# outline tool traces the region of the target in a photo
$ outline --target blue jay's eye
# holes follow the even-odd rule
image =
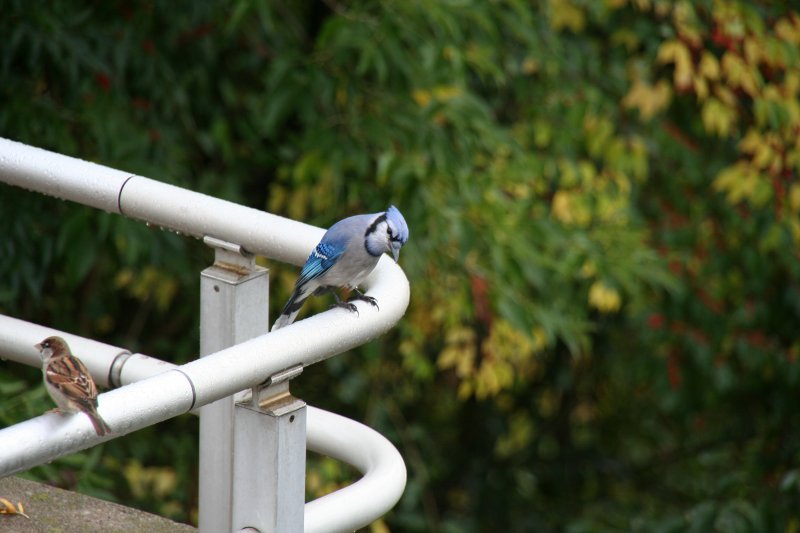
[[[399,235],[395,235],[391,228],[387,228],[387,233],[389,241],[394,242],[400,242],[400,237]]]

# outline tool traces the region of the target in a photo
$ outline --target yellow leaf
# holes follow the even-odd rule
[[[705,100],[709,93],[708,83],[707,80],[701,77],[694,77],[694,90],[697,96],[699,101]]]
[[[540,63],[537,59],[530,57],[526,57],[522,62],[521,66],[521,70],[524,74],[528,75],[532,75],[539,71],[540,67]]]
[[[533,338],[532,348],[534,352],[538,352],[542,350],[546,347],[548,343],[548,339],[547,334],[541,326],[534,327],[532,334],[532,340]]]
[[[558,161],[560,177],[560,182],[563,187],[575,187],[578,183],[578,175],[574,164],[569,159],[563,158]]]
[[[457,395],[460,400],[466,400],[472,395],[474,388],[471,381],[462,381],[459,385],[457,392]]]
[[[649,163],[648,162],[648,151],[647,146],[641,138],[634,136],[629,139],[628,144],[628,149],[630,153],[630,172],[637,180],[644,180],[647,176]],[[630,192],[630,182],[627,180],[627,176],[621,175],[617,181],[621,190],[627,194]]]
[[[613,137],[615,124],[606,116],[591,114],[585,115],[583,125],[588,152],[592,157],[600,157],[607,149],[607,144]]]
[[[710,80],[716,80],[719,78],[720,72],[719,62],[716,57],[708,51],[704,51],[700,60],[699,67],[699,71],[701,75]]]
[[[800,72],[792,71],[788,71],[785,75],[783,86],[783,90],[785,95],[789,98],[794,98],[800,91]]]
[[[611,36],[611,42],[615,45],[622,45],[630,52],[634,52],[638,47],[640,43],[638,35],[633,31],[626,28],[622,28],[613,32]]]
[[[662,43],[659,48],[657,58],[660,63],[666,64],[673,63],[675,68],[674,73],[674,83],[677,88],[682,89],[686,89],[690,88],[692,83],[693,67],[690,51],[684,43],[678,40],[670,40]]]
[[[767,84],[764,88],[762,92],[762,99],[770,101],[781,101],[781,95],[779,90],[777,86],[773,84]]]
[[[702,38],[700,32],[700,25],[692,3],[686,0],[676,2],[673,13],[673,18],[674,24],[680,35],[685,39],[694,45],[698,45],[702,43]]]
[[[757,65],[752,65],[745,63],[742,57],[732,52],[728,51],[722,56],[722,71],[731,87],[739,87],[753,98],[758,94],[758,88],[761,82],[760,76],[757,72]]]
[[[374,522],[370,526],[370,533],[390,533],[390,529],[382,518],[380,518]]]
[[[445,102],[453,99],[463,94],[462,88],[452,85],[439,85],[434,88],[433,93],[436,99],[441,102]]]
[[[499,457],[506,458],[510,457],[522,450],[528,448],[534,436],[534,425],[530,416],[525,412],[513,413],[509,418],[509,425],[508,432],[500,436],[495,443],[495,452]]]
[[[126,268],[119,271],[115,277],[114,282],[116,288],[124,288],[128,286],[133,282],[134,278],[134,274],[132,270]]]
[[[738,147],[743,153],[752,154],[757,150],[759,146],[765,142],[759,131],[754,128],[750,128],[746,134],[739,143]]]
[[[731,131],[736,119],[736,111],[714,98],[709,98],[704,104],[701,110],[701,120],[706,130],[710,133],[715,133],[721,137],[727,136]]]
[[[420,89],[415,89],[412,93],[412,97],[419,106],[423,108],[427,106],[431,100],[432,96],[431,92],[426,90]]]
[[[727,87],[723,85],[718,84],[714,86],[714,93],[718,99],[726,105],[732,108],[736,108],[738,100],[735,94]]]
[[[484,361],[480,368],[475,380],[475,394],[478,399],[482,399],[496,395],[502,390],[509,387],[513,382],[515,373],[512,366],[506,361],[498,360],[492,361]]]
[[[549,122],[544,120],[537,120],[534,125],[534,142],[538,148],[543,148],[551,143],[552,137],[552,128]]]
[[[795,183],[791,185],[788,196],[789,198],[788,204],[792,213],[796,215],[796,214],[800,213],[800,185]]]
[[[591,220],[591,212],[584,203],[580,199],[578,195],[569,191],[559,190],[554,195],[551,208],[554,217],[558,220],[566,224],[574,224],[578,226],[586,226]]]
[[[18,502],[16,506],[9,500],[5,498],[0,497],[0,514],[19,515],[30,518],[25,512],[22,502]]]
[[[637,79],[626,96],[622,100],[623,107],[630,109],[638,109],[640,114],[643,119],[648,120],[657,114],[668,106],[671,100],[672,94],[672,90],[666,81],[660,80],[654,87],[641,79]]]
[[[590,185],[596,177],[597,173],[596,169],[594,165],[590,160],[582,159],[578,164],[578,168],[580,173],[582,184]]]
[[[728,167],[719,172],[712,185],[715,190],[721,192],[730,191],[738,181],[742,179],[747,169],[747,166],[743,161]]]
[[[764,54],[761,40],[759,40],[752,38],[748,38],[744,40],[744,50],[746,59],[748,64],[757,65],[761,60]]]
[[[439,355],[437,362],[437,367],[441,369],[448,369],[452,368],[459,377],[464,378],[474,374],[475,360],[477,353],[475,334],[473,330],[465,327],[458,327],[447,332],[445,343],[445,347]]]
[[[580,32],[584,29],[586,22],[586,18],[583,10],[573,4],[568,0],[549,0],[550,14],[550,24],[556,30],[567,28],[576,33]]]
[[[173,468],[169,467],[144,467],[138,460],[130,460],[123,469],[123,474],[132,493],[139,498],[149,495],[158,498],[163,497],[173,492],[177,483],[177,475]]]
[[[337,88],[335,97],[337,105],[340,107],[345,107],[348,101],[348,91],[343,87],[341,86]]]
[[[483,352],[487,358],[500,359],[511,362],[515,365],[533,356],[534,352],[534,347],[530,338],[522,332],[513,327],[510,322],[500,318],[493,322],[489,335],[484,341],[482,346]]]
[[[596,265],[591,261],[585,261],[580,270],[581,276],[588,279],[595,276],[597,272]]]
[[[758,207],[765,205],[771,198],[773,193],[771,183],[767,177],[762,175],[757,168],[745,161],[739,161],[738,163],[724,169],[718,174],[713,183],[713,189],[725,193],[728,200],[732,205],[746,200]]]
[[[789,120],[789,124],[794,127],[800,126],[800,103],[794,98],[790,98],[783,101],[784,108],[788,114]]]
[[[668,15],[671,9],[672,5],[672,0],[654,0],[654,11],[658,17],[664,17]]]
[[[571,202],[570,195],[565,191],[557,191],[554,196],[552,202],[552,211],[557,220],[568,223],[572,221],[571,208],[570,206]]]
[[[790,217],[787,219],[787,223],[791,232],[796,246],[800,246],[800,219],[794,217]]]
[[[795,15],[794,19],[797,24],[793,24],[785,18],[778,20],[774,27],[775,34],[783,41],[797,45],[800,45],[800,18]]]
[[[760,143],[753,154],[753,163],[757,169],[765,169],[769,167],[776,155],[773,149],[766,143]]]
[[[589,305],[604,313],[616,312],[621,306],[621,297],[617,290],[606,285],[600,281],[596,281],[590,286],[588,298]]]
[[[771,225],[759,240],[758,245],[759,251],[762,253],[768,253],[780,249],[783,240],[784,228],[778,225]]]

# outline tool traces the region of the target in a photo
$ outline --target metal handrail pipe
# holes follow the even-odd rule
[[[342,416],[308,406],[307,415],[307,447],[315,452],[346,462],[365,475],[360,480],[335,492],[307,503],[304,509],[304,533],[348,532],[356,530],[367,525],[393,508],[402,495],[405,487],[407,472],[402,458],[396,448],[381,434],[364,425]]]
[[[177,370],[172,370],[142,381],[99,395],[101,415],[112,428],[113,434],[101,438],[96,435],[87,416],[64,416],[52,412],[0,429],[0,477],[24,471],[57,458],[94,446],[104,441],[121,436],[186,412],[190,409],[194,401],[193,390],[185,375]]]
[[[362,473],[363,477],[346,487],[307,503],[304,512],[305,532],[330,531],[351,531],[367,525],[390,510],[402,495],[406,481],[406,470],[401,455],[388,440],[369,427],[344,417],[308,405],[307,420],[307,449],[347,463]],[[128,379],[136,376],[151,377],[179,367],[174,364],[141,354],[131,354],[127,350],[10,317],[0,315],[0,357],[33,366],[39,366],[39,357],[32,345],[48,335],[60,335],[87,361],[100,368],[98,376],[103,375],[112,368],[119,354],[130,354],[126,362],[136,361],[136,369],[126,374]],[[108,409],[108,395],[101,395],[103,413]],[[57,425],[70,424],[68,420],[60,420],[50,415]],[[170,375],[168,380],[172,383],[180,376]],[[154,387],[159,388],[163,382],[156,380]],[[65,428],[60,431],[71,431]]]
[[[208,236],[241,245],[248,251],[270,258],[299,265],[303,263],[324,231],[320,228],[209,196],[63,155],[0,138],[0,181],[46,194],[57,196],[135,218],[199,238]],[[325,330],[338,333],[332,339],[350,336],[362,343],[387,330],[402,317],[408,304],[409,295],[408,282],[401,269],[388,258],[384,256],[365,284],[368,293],[380,302],[380,312],[359,305],[360,317],[375,316],[377,321],[363,320],[356,323],[341,309],[321,313],[318,317],[340,317],[335,321],[316,324]],[[384,287],[380,294],[376,293],[378,282]],[[326,339],[317,336],[319,343],[325,343]],[[281,329],[274,334],[283,335]]]
[[[120,189],[119,204],[120,214],[197,238],[212,237],[241,245],[246,251],[280,261],[300,265],[304,263],[310,252],[325,232],[320,228],[231,202],[141,176],[131,176]]]
[[[380,310],[359,302],[359,314],[339,308],[318,314],[271,333],[263,335],[183,365],[169,371],[99,395],[99,412],[114,431],[113,436],[119,436],[173,417],[216,400],[258,385],[279,371],[301,364],[306,366],[365,343],[388,330],[404,312],[408,301],[408,284],[406,278],[390,259],[385,258],[387,267],[372,275],[371,293],[381,304]],[[90,447],[109,438],[95,435],[87,417],[70,417],[68,425],[56,414],[44,415],[0,430],[0,476],[22,471],[47,461]]]
[[[61,198],[141,220],[147,223],[199,238],[208,236],[241,245],[249,252],[276,260],[301,265],[324,231],[320,228],[151,179],[42,149],[0,137],[0,181],[26,189]]]
[[[131,177],[131,173],[81,160],[0,137],[0,180],[9,184],[46,195],[69,200],[110,212],[119,213],[119,193],[126,181]]]
[[[340,309],[331,310],[151,377],[146,377],[153,366],[145,355],[114,352],[114,348],[93,341],[73,339],[73,349],[85,359],[91,373],[104,385],[132,384],[99,395],[99,411],[115,432],[104,438],[97,437],[86,417],[47,414],[0,430],[0,476],[18,472],[164,420],[261,383],[279,371],[302,364],[306,366],[365,343],[390,329],[403,316],[409,301],[408,281],[400,268],[384,256],[366,282],[367,293],[380,303],[380,310],[359,302],[357,314]],[[0,181],[141,220],[199,238],[211,237],[240,245],[249,252],[300,266],[323,233],[323,229],[125,172],[0,138]],[[0,357],[18,357],[38,366],[37,355],[26,346],[15,345]],[[105,368],[100,357],[114,359]],[[137,370],[135,375],[125,369]]]

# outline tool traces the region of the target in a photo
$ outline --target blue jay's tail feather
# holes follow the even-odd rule
[[[273,331],[293,323],[303,304],[310,294],[310,293],[299,288],[297,288],[292,294],[280,315],[273,325],[272,330]]]

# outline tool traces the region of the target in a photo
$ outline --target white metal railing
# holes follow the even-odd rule
[[[389,259],[383,258],[367,282],[368,293],[380,301],[380,310],[361,304],[358,316],[341,310],[326,311],[269,334],[262,334],[180,366],[64,333],[65,337],[100,385],[121,387],[99,395],[99,412],[114,430],[111,439],[261,385],[267,379],[289,369],[304,367],[365,343],[391,328],[405,312],[409,298],[409,285],[401,269]],[[0,181],[135,218],[195,237],[236,244],[248,252],[300,266],[323,233],[321,229],[233,203],[5,139],[0,139]],[[304,531],[346,531],[362,527],[384,514],[399,500],[405,486],[406,472],[401,456],[387,440],[369,428],[339,416],[309,407],[306,413],[307,448],[340,459],[356,467],[365,476],[351,486],[304,505]],[[0,430],[0,476],[18,472],[109,439],[97,437],[86,417],[63,417],[47,414]],[[0,357],[36,366],[42,364],[33,345],[55,330],[3,316],[0,320]]]

